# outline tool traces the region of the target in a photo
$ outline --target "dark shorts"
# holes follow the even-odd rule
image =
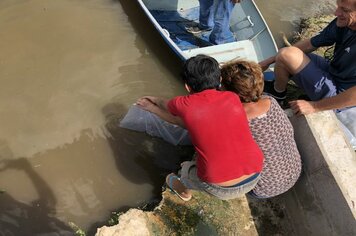
[[[307,54],[311,61],[310,63],[297,74],[290,78],[297,84],[297,85],[303,89],[310,99],[314,101],[319,100],[326,97],[331,97],[337,95],[337,88],[334,81],[333,82],[332,76],[328,73],[329,63],[326,59],[320,56],[313,54]]]

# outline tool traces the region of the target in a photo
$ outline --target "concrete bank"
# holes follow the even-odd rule
[[[356,188],[356,157],[355,152],[345,138],[344,134],[339,127],[339,125],[334,113],[330,111],[326,111],[320,113],[312,114],[305,117],[292,117],[291,120],[295,130],[295,136],[298,147],[303,160],[303,173],[294,188],[285,194],[272,200],[279,202],[279,203],[285,210],[286,215],[292,222],[293,231],[298,235],[356,235]]]
[[[97,231],[97,236],[119,235],[269,235],[356,235],[356,189],[356,158],[355,153],[345,139],[334,113],[328,111],[301,117],[292,117],[291,120],[294,126],[297,144],[303,159],[303,172],[298,182],[290,191],[275,198],[261,200],[248,198],[244,198],[227,201],[222,201],[203,193],[195,192],[192,200],[188,202],[183,202],[167,190],[163,192],[161,203],[152,211],[146,212],[136,209],[132,209],[119,217],[119,224],[111,227],[104,226]]]

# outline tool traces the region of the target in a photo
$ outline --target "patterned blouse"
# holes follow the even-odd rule
[[[255,196],[263,198],[275,196],[284,193],[295,184],[301,172],[301,159],[294,138],[294,133],[293,128],[287,116],[274,98],[268,97],[271,101],[270,110],[266,113],[249,121],[250,128],[254,138],[264,154],[265,158],[263,169],[261,173],[261,178],[256,186],[252,191]]]

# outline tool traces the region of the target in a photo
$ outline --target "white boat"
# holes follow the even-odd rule
[[[137,0],[144,11],[164,39],[179,57],[184,60],[196,55],[201,54],[209,55],[215,58],[220,64],[238,58],[258,62],[276,54],[278,50],[272,35],[264,19],[253,0],[245,0],[240,3],[236,4],[231,15],[230,24],[230,28],[235,37],[236,41],[218,45],[214,45],[210,44],[208,38],[209,32],[203,33],[198,35],[189,33],[186,29],[188,26],[198,22],[199,16],[199,0]]]

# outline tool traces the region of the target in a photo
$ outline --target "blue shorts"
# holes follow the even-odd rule
[[[310,63],[297,74],[290,78],[299,86],[299,87],[303,89],[310,99],[314,101],[319,100],[326,97],[331,97],[337,95],[338,90],[335,83],[332,78],[328,71],[329,66],[329,62],[324,58],[320,56],[313,54],[307,54],[311,61]]]

